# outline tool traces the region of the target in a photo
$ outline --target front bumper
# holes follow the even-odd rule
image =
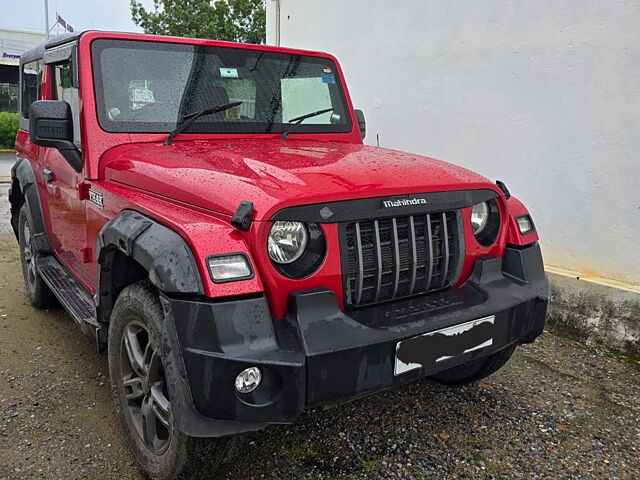
[[[525,247],[507,247],[504,258],[479,259],[470,278],[461,288],[346,313],[340,310],[336,296],[329,290],[304,291],[292,294],[289,318],[278,320],[271,319],[266,299],[262,296],[219,302],[202,302],[162,297],[165,313],[163,348],[168,359],[165,366],[175,416],[182,431],[193,436],[218,436],[258,429],[272,423],[289,423],[296,419],[305,408],[326,403],[337,403],[429,375],[495,352],[513,344],[531,342],[543,331],[548,295],[548,285],[538,244]],[[489,346],[441,361],[426,362],[421,368],[395,376],[394,369],[396,346],[398,341],[484,317],[495,315],[493,343]],[[251,366],[259,366],[263,375],[262,384],[251,394],[238,394],[233,383],[239,372]]]

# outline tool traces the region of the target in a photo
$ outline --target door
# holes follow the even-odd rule
[[[86,245],[86,221],[85,201],[81,199],[80,191],[84,179],[82,173],[77,173],[57,150],[52,148],[41,148],[43,172],[50,224],[50,243],[59,260],[88,288],[91,284],[87,262],[91,259],[83,258],[83,250]],[[79,99],[78,88],[73,86],[72,58],[49,66],[52,99],[65,101],[70,105],[73,117],[74,143],[81,150],[80,134]]]

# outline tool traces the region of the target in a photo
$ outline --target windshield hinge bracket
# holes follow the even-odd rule
[[[500,180],[496,180],[496,184],[504,194],[506,199],[508,200],[511,196],[511,195],[508,189],[505,184],[501,181]]]
[[[254,209],[253,203],[249,201],[241,201],[231,219],[231,225],[235,228],[242,231],[248,231],[251,225],[251,218],[250,218],[253,213]]]

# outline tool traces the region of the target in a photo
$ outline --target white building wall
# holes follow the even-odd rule
[[[0,28],[0,65],[18,65],[20,56],[25,52],[45,41],[45,34],[40,32],[19,30],[4,28]]]
[[[498,0],[280,0],[280,20],[276,18],[278,0],[267,0],[267,43],[275,44],[279,24],[281,45],[331,52],[341,61],[355,106],[364,110],[368,129],[367,143],[374,145],[378,134],[380,145],[435,157],[470,168],[493,180],[500,179],[529,207],[540,232],[546,264],[574,271],[640,285],[640,254],[638,244],[640,233],[640,2],[632,0],[538,0],[534,2]]]

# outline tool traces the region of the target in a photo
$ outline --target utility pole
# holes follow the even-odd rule
[[[275,0],[276,2],[276,46],[280,46],[281,24],[281,9],[280,0]]]
[[[45,27],[46,39],[49,39],[49,25],[48,6],[48,0],[44,0],[45,12]]]

